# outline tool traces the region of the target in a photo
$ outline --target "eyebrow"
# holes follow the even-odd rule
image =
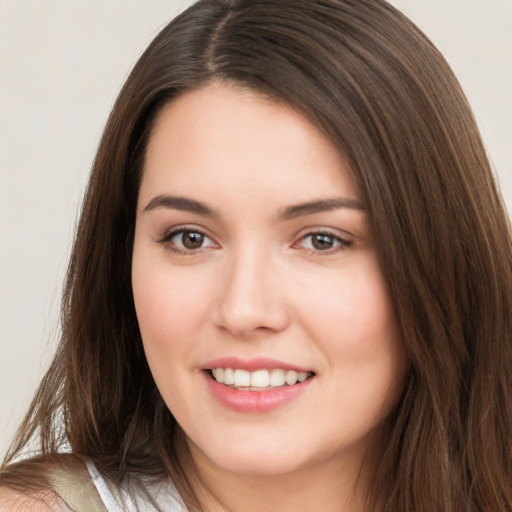
[[[143,211],[149,211],[161,207],[190,212],[209,217],[214,218],[218,216],[217,213],[205,204],[199,201],[180,196],[158,195],[149,201]]]
[[[283,209],[278,216],[278,221],[289,221],[300,217],[337,209],[348,208],[362,211],[366,210],[361,202],[355,199],[347,198],[331,198],[329,199],[321,199],[289,206]],[[142,211],[150,211],[160,207],[173,209],[190,212],[213,218],[219,217],[217,213],[203,202],[180,196],[163,195],[156,195],[145,207]]]
[[[333,210],[345,208],[364,211],[365,209],[362,203],[357,200],[349,198],[334,198],[330,199],[322,199],[290,206],[284,209],[279,215],[279,220],[284,221],[292,220],[300,217]]]

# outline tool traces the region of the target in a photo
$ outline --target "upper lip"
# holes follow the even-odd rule
[[[238,357],[223,357],[208,362],[202,366],[204,370],[210,370],[216,368],[225,368],[242,369],[248,371],[253,371],[265,369],[275,369],[292,370],[298,372],[312,372],[312,370],[298,365],[270,358],[262,357],[247,359],[242,359]]]

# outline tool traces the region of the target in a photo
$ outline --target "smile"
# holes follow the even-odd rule
[[[234,388],[247,391],[259,391],[286,386],[292,386],[298,383],[301,383],[313,376],[312,372],[278,369],[261,369],[254,371],[248,371],[243,369],[233,368],[213,368],[210,373],[218,383]]]

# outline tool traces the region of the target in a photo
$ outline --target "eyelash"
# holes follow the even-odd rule
[[[193,249],[181,248],[172,243],[172,239],[179,235],[183,235],[187,233],[192,234],[197,234],[211,241],[212,245],[216,243],[203,231],[195,227],[186,227],[182,227],[176,228],[170,231],[166,232],[164,236],[157,242],[165,246],[165,248],[177,254],[182,255],[189,256],[193,256],[197,254],[199,250],[205,248],[204,246],[198,247],[197,249]]]
[[[165,233],[163,238],[159,239],[158,242],[163,245],[169,250],[179,255],[192,256],[197,255],[200,250],[217,244],[203,231],[194,227],[180,227]],[[313,248],[303,247],[308,253],[316,255],[331,255],[349,249],[353,244],[353,242],[345,239],[329,231],[323,230],[311,231],[300,237],[298,241],[294,243],[292,247],[296,248],[302,243],[308,239],[312,241],[312,237],[317,236],[322,236],[327,237],[333,241],[334,247],[323,250]],[[193,249],[181,248],[172,243],[172,239],[180,235],[183,236],[185,233],[199,235],[206,239],[210,240],[211,244],[207,246],[201,246]]]
[[[323,250],[312,248],[303,248],[310,253],[316,255],[326,256],[340,252],[349,249],[353,244],[353,242],[345,239],[329,231],[325,230],[320,230],[316,231],[309,232],[300,238],[299,241],[294,244],[294,247],[308,239],[312,239],[312,237],[318,236],[322,236],[327,237],[333,241],[334,247]]]

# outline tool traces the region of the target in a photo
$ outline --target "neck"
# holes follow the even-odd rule
[[[285,474],[241,474],[228,471],[216,465],[202,454],[197,454],[197,448],[191,447],[192,456],[199,477],[196,481],[195,491],[204,512],[276,512],[295,512],[299,510],[321,510],[325,512],[364,512],[367,484],[367,479],[363,471],[359,471],[360,463],[356,468],[350,460],[344,464],[340,464],[340,460],[323,461],[321,465],[313,464]]]

